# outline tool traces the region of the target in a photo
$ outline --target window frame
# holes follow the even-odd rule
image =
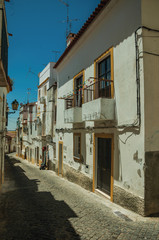
[[[77,74],[74,76],[73,81],[73,92],[76,92],[76,88],[75,90],[76,84],[76,80],[77,80],[82,77],[82,102],[81,106],[84,102],[83,92],[85,77],[85,70],[80,71],[78,74]],[[76,94],[73,94],[73,107],[77,107],[75,105],[75,100]]]
[[[73,136],[73,156],[74,160],[80,162],[81,160],[81,137],[81,133],[74,133]],[[76,147],[75,141],[76,137],[79,137],[80,141],[80,146],[77,147],[80,147],[80,149],[77,150],[77,151],[80,150],[79,157],[75,156],[75,149],[76,151],[75,146]]]
[[[41,89],[39,89],[38,92],[38,100],[40,100],[41,96]]]
[[[114,98],[114,68],[113,55],[113,47],[112,47],[107,50],[101,55],[96,59],[95,58],[94,65],[94,79],[98,78],[98,72],[99,74],[98,68],[99,64],[109,56],[110,56],[110,61],[111,67],[110,72],[111,70],[111,76],[110,78],[113,82],[111,82],[111,98]],[[94,84],[94,100],[95,98],[95,94],[96,90],[95,88],[96,84]]]
[[[5,117],[5,104],[6,98],[4,92],[3,94],[3,101],[2,105],[3,103],[2,108],[2,116]]]
[[[46,96],[47,94],[47,84],[45,84],[43,88],[44,89],[43,93],[45,93],[42,95]]]

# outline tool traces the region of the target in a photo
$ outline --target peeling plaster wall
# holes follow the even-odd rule
[[[159,105],[159,44],[159,19],[158,15],[159,11],[159,0],[142,0],[142,24],[152,29],[158,30],[158,32],[153,31],[145,29],[143,31],[143,47],[144,69],[144,83],[145,105],[145,167],[144,165],[145,173],[145,211],[147,215],[159,212],[159,111],[158,113]]]
[[[68,94],[73,91],[73,77],[82,70],[85,70],[85,80],[94,76],[94,61],[106,51],[113,46],[114,66],[115,110],[115,119],[118,125],[129,124],[133,124],[137,118],[137,96],[136,73],[136,60],[135,37],[135,31],[141,24],[141,3],[137,0],[119,0],[117,1],[112,1],[108,8],[103,11],[95,22],[86,32],[63,61],[58,68],[58,98]],[[140,77],[141,83],[140,87],[141,99],[141,127],[139,131],[135,131],[132,127],[123,131],[111,130],[98,130],[97,133],[114,133],[114,139],[115,143],[114,150],[114,185],[118,186],[126,191],[141,197],[144,197],[144,115],[144,104],[143,63],[141,58],[140,63]],[[93,175],[93,154],[90,154],[90,147],[92,147],[89,141],[89,134],[86,134],[81,131],[85,140],[83,143],[86,150],[85,155],[85,160],[84,164],[76,163],[73,159],[73,133],[58,133],[57,144],[58,147],[58,141],[63,141],[64,146],[67,148],[67,153],[64,153],[63,161],[68,165],[86,175],[92,179]],[[58,129],[72,128],[74,126],[70,123],[64,123],[64,113],[65,105],[64,100],[58,99],[57,124]],[[86,174],[86,162],[89,166],[89,170]],[[140,49],[142,52],[142,40],[140,43]]]

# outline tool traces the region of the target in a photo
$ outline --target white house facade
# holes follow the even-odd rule
[[[55,167],[54,161],[56,150],[55,139],[55,135],[56,113],[56,100],[57,92],[56,94],[57,88],[57,80],[56,71],[52,67],[56,64],[52,62],[50,62],[42,71],[39,75],[38,97],[37,106],[37,120],[38,126],[41,125],[41,133],[38,133],[37,140],[37,142],[39,150],[40,160],[40,164],[45,161],[46,161],[47,166],[49,170],[50,169],[54,170],[54,165]]]
[[[6,113],[7,105],[6,96],[12,89],[10,78],[8,76],[8,45],[9,47],[8,38],[7,24],[5,7],[4,0],[0,0],[0,187],[2,182],[3,184],[4,178],[4,161],[5,145],[5,141],[6,127],[7,117]]]
[[[159,25],[158,18],[159,2],[155,0],[103,0],[98,6],[67,48],[54,67],[57,71],[58,87],[56,133],[57,159],[55,169],[59,174],[73,181],[90,190],[103,194],[115,202],[143,215],[159,212],[159,140],[158,136],[159,128],[159,118],[157,113],[159,90],[158,84],[159,68]]]

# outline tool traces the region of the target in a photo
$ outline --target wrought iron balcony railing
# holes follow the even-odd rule
[[[88,86],[83,87],[83,89],[79,89],[74,95],[65,99],[65,108],[68,109],[74,107],[81,107],[82,105],[82,103],[86,103],[94,100],[100,98],[113,98],[113,91],[114,87],[113,84],[113,80],[101,79],[96,79],[93,83]],[[82,95],[81,93],[82,91]]]
[[[89,102],[96,99],[101,98],[112,98],[113,96],[113,82],[112,80],[102,79],[97,79],[96,81],[83,89],[83,95],[84,99],[83,101],[84,103]]]

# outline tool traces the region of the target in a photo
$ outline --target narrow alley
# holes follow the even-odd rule
[[[6,156],[5,163],[6,172],[5,179],[5,183],[1,189],[0,204],[0,240],[23,240],[48,239],[55,240],[91,239],[93,240],[98,239],[102,240],[111,239],[131,240],[148,239],[155,240],[159,239],[159,222],[158,218],[144,218],[136,214],[122,208],[112,203],[104,198],[93,193],[85,190],[79,186],[69,182],[66,180],[57,176],[53,171],[40,171],[38,167],[29,163],[25,160],[22,160],[11,153],[10,155]]]

